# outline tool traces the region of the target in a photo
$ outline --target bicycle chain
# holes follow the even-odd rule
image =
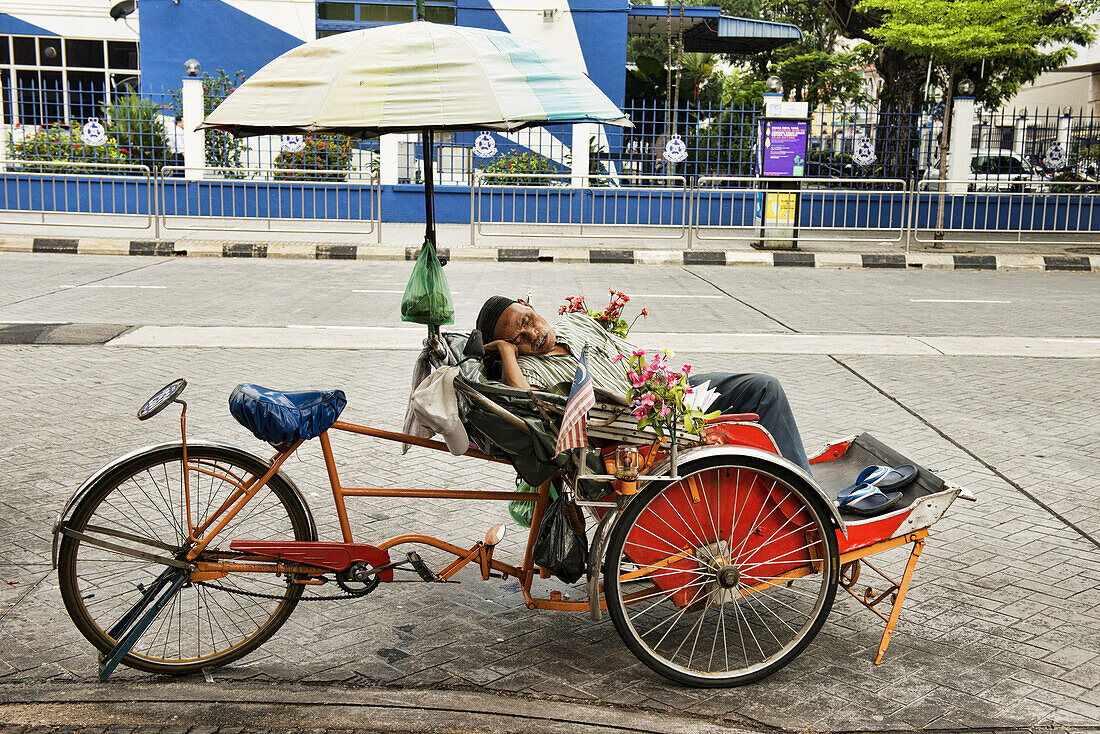
[[[235,589],[203,581],[194,581],[193,585],[206,587],[234,594],[257,598],[274,599],[284,599],[285,595],[268,594],[259,592],[253,592],[240,589]],[[298,601],[322,601],[359,598],[369,595],[369,591],[368,594],[353,594],[347,593],[339,595],[323,596],[307,596],[303,594]]]

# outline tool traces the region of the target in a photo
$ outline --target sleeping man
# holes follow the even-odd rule
[[[485,301],[475,324],[484,337],[486,353],[500,355],[502,382],[514,387],[525,389],[550,389],[565,382],[566,392],[572,381],[578,364],[577,356],[586,344],[590,347],[587,362],[594,384],[607,391],[625,396],[629,388],[626,360],[613,361],[618,354],[629,355],[637,348],[627,340],[605,330],[595,320],[583,313],[565,314],[552,326],[525,301],[494,296]],[[689,375],[689,382],[695,386],[710,379],[711,387],[720,394],[711,407],[725,413],[757,413],[760,424],[770,432],[782,456],[809,471],[809,463],[788,400],[778,380],[766,374],[713,372]]]

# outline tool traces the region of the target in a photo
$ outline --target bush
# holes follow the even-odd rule
[[[514,176],[503,175],[499,176],[495,175],[487,181],[491,185],[526,186],[549,186],[563,183],[560,174],[567,172],[564,167],[540,154],[529,151],[511,150],[481,168],[482,172],[497,174],[526,174],[547,173],[559,175],[543,177],[518,175]]]
[[[104,115],[107,121],[107,131],[131,162],[147,166],[151,172],[175,162],[167,141],[160,107],[150,100],[141,98],[134,93],[115,98],[115,102],[104,105]]]
[[[274,168],[279,169],[301,169],[278,172],[274,176],[276,180],[320,181],[345,181],[350,168],[352,139],[346,136],[328,135],[308,135],[304,137],[305,147],[301,152],[282,151],[274,160]],[[308,173],[304,171],[317,171],[317,173]]]
[[[40,129],[18,141],[12,141],[9,145],[9,155],[11,159],[32,161],[95,163],[128,163],[127,156],[120,151],[117,141],[110,139],[102,146],[91,146],[84,143],[79,132],[73,130],[62,124],[56,124]],[[94,173],[103,174],[105,170],[92,167],[83,170],[79,167],[63,166],[34,165],[25,167],[28,172],[58,173]]]

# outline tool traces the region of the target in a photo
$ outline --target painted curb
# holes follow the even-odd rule
[[[959,254],[935,252],[881,253],[735,250],[598,249],[551,247],[523,247],[507,248],[473,247],[450,248],[440,247],[440,259],[462,261],[576,264],[630,264],[646,266],[671,265],[737,267],[781,267],[831,269],[886,269],[965,270],[1003,272],[1100,272],[1100,256],[1061,254]],[[214,257],[262,259],[373,260],[414,260],[420,248],[381,245],[319,244],[306,242],[268,243],[192,240],[185,242],[94,238],[34,237],[0,236],[0,252],[27,253],[51,253],[172,257]]]

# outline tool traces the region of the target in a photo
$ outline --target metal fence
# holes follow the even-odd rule
[[[375,172],[324,171],[311,168],[297,169],[275,168],[249,169],[246,177],[228,179],[220,176],[217,168],[192,169],[165,166],[157,180],[160,226],[164,229],[229,229],[283,232],[353,232],[366,235],[374,233],[381,242],[381,188]]]
[[[522,237],[558,237],[599,238],[629,230],[653,239],[680,239],[686,234],[689,220],[690,197],[687,179],[681,176],[632,176],[630,185],[610,187],[572,185],[581,183],[568,174],[514,173],[477,172],[471,192],[471,230],[479,235],[514,235],[517,225],[523,225]]]
[[[17,224],[38,223],[54,226],[87,226],[87,215],[110,215],[97,220],[97,226],[116,228],[148,228],[153,225],[157,205],[153,174],[148,167],[139,164],[41,161],[0,159],[0,170],[7,174],[0,176],[0,211],[5,213],[4,221]]]
[[[1078,242],[1085,235],[1091,240],[1100,230],[1100,184],[1056,184],[1044,186],[1044,191],[975,189],[973,180],[921,181],[913,192],[909,207],[910,215],[909,231],[913,241],[919,243],[969,244],[986,242],[1061,245]]]
[[[829,238],[842,229],[850,242],[901,242],[904,237],[906,224],[907,184],[902,179],[848,179],[807,178],[783,180],[795,189],[776,189],[776,179],[746,176],[742,177],[701,177],[692,192],[693,227],[695,239],[703,240],[767,242],[771,240],[794,240],[803,241]],[[796,237],[768,233],[772,229],[798,230]],[[778,211],[767,212],[769,205]]]

